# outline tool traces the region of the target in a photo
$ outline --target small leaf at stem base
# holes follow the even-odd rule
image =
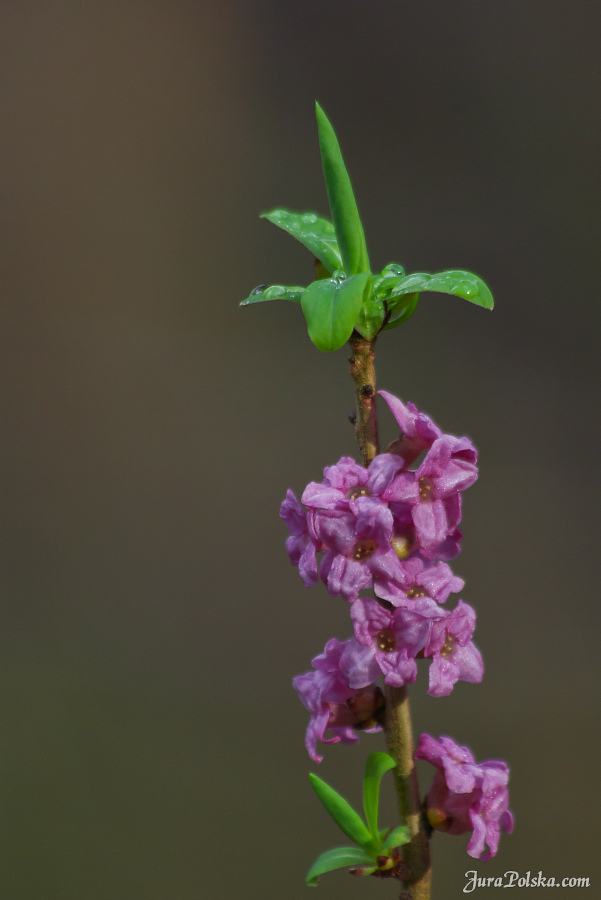
[[[353,866],[367,866],[376,869],[374,857],[359,848],[349,847],[341,847],[326,851],[317,858],[311,867],[306,877],[306,884],[309,886],[316,886],[318,881],[319,876],[331,871],[341,868],[347,868]]]

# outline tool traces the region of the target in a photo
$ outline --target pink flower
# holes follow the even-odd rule
[[[484,860],[492,858],[497,852],[501,832],[512,833],[514,821],[512,813],[508,809],[508,790],[509,769],[504,761],[491,760],[476,764],[470,749],[457,745],[450,737],[441,737],[439,741],[427,734],[422,734],[413,758],[424,760],[436,766],[437,770],[425,800],[425,809],[432,828],[457,835],[473,830],[466,850],[470,856]]]
[[[430,558],[453,558],[453,548],[448,544],[449,538],[457,544],[455,552],[459,552],[457,526],[461,518],[461,492],[474,483],[477,478],[477,452],[468,438],[445,434],[426,416],[418,411],[412,403],[407,406],[388,392],[378,392],[386,401],[402,431],[401,437],[394,445],[394,449],[404,460],[404,469],[383,493],[383,499],[392,502],[406,504],[410,507],[417,539],[423,553]],[[408,470],[408,466],[425,450],[426,454],[417,470]]]
[[[350,602],[358,597],[360,591],[378,583],[383,597],[402,576],[401,556],[409,555],[411,542],[406,532],[414,530],[411,519],[397,517],[381,496],[403,466],[403,460],[394,454],[381,454],[365,469],[350,458],[344,457],[334,466],[325,468],[323,482],[311,482],[304,490],[302,500],[307,513],[290,490],[279,512],[292,533],[286,544],[291,562],[297,565],[306,586],[312,586],[317,580],[317,553],[324,552],[318,572],[332,595],[341,595]]]
[[[351,686],[359,688],[375,681],[383,674],[385,683],[398,687],[414,682],[417,674],[417,666],[414,654],[408,653],[399,630],[399,610],[388,610],[375,600],[359,598],[351,605],[351,616],[355,632],[355,639],[348,642],[341,657],[340,666],[341,670]]]
[[[380,719],[384,703],[383,695],[376,685],[367,685],[360,690],[351,687],[340,670],[340,659],[349,641],[341,642],[334,638],[327,642],[323,653],[312,660],[313,671],[295,677],[292,682],[303,704],[311,714],[306,734],[306,747],[311,758],[318,763],[324,758],[317,753],[317,740],[326,743],[356,743],[359,739],[355,729],[371,732],[381,730]],[[331,733],[331,737],[325,737],[326,730]]]
[[[413,403],[409,403],[405,406],[401,400],[386,391],[379,391],[378,394],[384,399],[388,406],[401,430],[401,436],[395,444],[395,451],[404,459],[406,466],[411,465],[424,449],[429,449],[437,438],[441,436],[442,432],[426,414],[419,412]]]
[[[388,584],[386,592],[383,596],[380,592],[378,581],[374,586],[375,593],[387,600],[395,606],[412,606],[414,599],[425,596],[443,604],[451,593],[459,593],[465,585],[463,580],[455,575],[447,564],[441,561],[434,563],[423,559],[416,555],[403,561],[402,572],[397,579],[398,584]]]
[[[419,653],[432,660],[429,673],[429,694],[438,697],[449,695],[458,679],[477,684],[483,679],[483,664],[481,654],[471,640],[475,626],[476,616],[474,610],[460,599],[456,608],[451,611],[445,610],[429,597],[417,598],[411,608],[399,608],[396,613],[397,641],[413,658]]]
[[[288,490],[285,499],[280,506],[280,516],[286,523],[291,533],[290,537],[286,541],[286,549],[292,564],[298,566],[301,577],[306,587],[310,587],[316,584],[318,579],[316,552],[318,546],[315,540],[310,535],[307,523],[306,514],[292,490]]]

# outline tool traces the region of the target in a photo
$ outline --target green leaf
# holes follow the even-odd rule
[[[364,297],[362,306],[354,326],[359,333],[368,340],[372,340],[379,332],[383,322],[385,314],[384,303],[367,285],[364,293]]]
[[[451,270],[432,275],[425,273],[413,273],[402,278],[393,289],[391,293],[391,298],[414,292],[433,291],[450,294],[458,296],[489,310],[493,308],[494,302],[491,292],[483,280],[474,274],[463,270]]]
[[[369,270],[369,263],[364,234],[351,184],[334,130],[320,106],[316,102],[316,113],[322,164],[332,219],[344,268],[349,276]]]
[[[316,281],[309,285],[302,295],[301,304],[307,323],[309,335],[316,347],[322,351],[333,351],[339,349],[349,338],[353,330],[356,318],[362,306],[364,289],[370,277],[369,271],[341,280],[335,279],[324,279]]]
[[[393,829],[383,843],[380,849],[380,854],[386,854],[394,848],[405,844],[410,841],[410,836],[408,826],[398,826],[397,828]]]
[[[363,798],[364,808],[367,824],[372,836],[378,840],[378,814],[380,783],[383,776],[386,772],[395,767],[396,763],[392,757],[386,753],[380,752],[374,752],[367,758],[363,786]]]
[[[390,317],[384,329],[393,328],[408,320],[415,311],[419,298],[419,293],[412,293],[389,299],[387,302],[388,309],[392,309]]]
[[[372,836],[360,816],[341,795],[314,774],[310,772],[309,777],[312,785],[318,797],[326,809],[343,832],[353,841],[363,847],[372,843]]]
[[[405,272],[402,266],[398,264],[390,264],[383,269],[381,274],[373,277],[372,288],[374,295],[383,300],[387,300],[392,290],[401,279],[405,276]]]
[[[277,299],[281,299],[299,302],[305,289],[306,288],[298,286],[268,285],[260,285],[252,291],[248,298],[239,304],[241,307],[249,305],[254,303],[268,301]]]
[[[284,209],[278,208],[268,212],[262,213],[260,217],[266,219],[286,231],[298,240],[320,260],[330,274],[337,269],[342,268],[342,261],[333,226],[331,222],[312,213],[297,213]]]
[[[349,847],[341,847],[326,851],[317,858],[311,867],[306,877],[306,884],[309,886],[316,886],[318,881],[319,876],[336,869],[343,868],[366,865],[372,867],[376,870],[377,866],[374,866],[374,857],[359,848]]]

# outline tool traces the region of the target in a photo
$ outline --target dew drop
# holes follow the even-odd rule
[[[401,265],[397,264],[390,264],[383,268],[381,273],[383,276],[390,275],[405,275],[405,270]]]
[[[317,215],[313,213],[306,213],[301,216],[301,221],[306,224],[314,224],[317,220]]]
[[[478,293],[477,287],[472,283],[467,281],[463,281],[454,285],[454,293],[457,293],[467,298],[475,297]]]
[[[265,290],[264,295],[266,300],[271,300],[280,298],[285,291],[284,287],[280,285],[272,285]]]

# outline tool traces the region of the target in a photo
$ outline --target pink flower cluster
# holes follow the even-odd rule
[[[460,553],[461,493],[477,480],[477,452],[468,438],[445,434],[413,405],[380,391],[401,430],[400,437],[365,469],[348,456],[324,470],[323,482],[310,482],[299,499],[289,490],[279,512],[291,532],[285,546],[306,587],[313,587],[321,578],[331,595],[342,597],[349,604],[354,636],[345,641],[329,640],[323,653],[313,659],[312,670],[295,678],[293,684],[310,715],[305,743],[310,757],[319,763],[318,743],[356,743],[358,730],[380,730],[385,700],[378,682],[399,687],[417,680],[417,659],[430,660],[428,693],[439,698],[449,694],[458,680],[476,683],[483,679],[483,660],[472,640],[476,617],[473,608],[459,599],[453,610],[440,605],[464,589],[464,581],[453,574],[447,562]],[[467,851],[480,857],[486,844],[495,855],[500,827],[510,831],[511,817],[506,804],[507,767],[502,763],[482,763],[482,777],[475,775],[476,766],[468,750],[465,762],[473,776],[461,782],[472,787],[458,790],[456,781],[445,781],[444,753],[434,756],[434,739],[423,734],[418,753],[439,767],[427,800],[434,803],[436,826],[456,834],[475,829]],[[490,786],[493,770],[499,787],[493,803]],[[445,753],[454,742],[441,738]],[[505,778],[501,803],[501,772]]]
[[[281,506],[281,515],[292,532],[286,543],[291,562],[297,565],[305,586],[314,586],[320,577],[332,595],[340,595],[349,603],[354,635],[336,651],[337,683],[343,682],[349,695],[383,679],[388,685],[401,686],[416,680],[418,658],[430,658],[429,693],[435,696],[448,696],[457,680],[480,682],[484,673],[481,655],[471,640],[475,625],[475,611],[461,600],[452,611],[442,606],[450,596],[463,590],[464,582],[453,573],[445,560],[458,554],[461,536],[457,528],[461,514],[461,492],[477,480],[476,451],[469,440],[444,434],[425,414],[381,391],[403,432],[392,453],[379,454],[366,469],[347,456],[325,470],[323,482],[311,482],[302,494],[302,505],[290,490]],[[314,661],[316,671],[296,679],[295,686],[312,715],[308,744],[314,749],[315,727],[322,741],[324,709],[316,700],[316,684],[323,686],[321,704],[333,702],[332,688],[321,676],[323,665]],[[424,452],[423,460],[415,470],[408,467]]]
[[[399,606],[407,599],[408,574],[404,561],[417,558],[423,562],[452,559],[459,554],[461,535],[457,528],[461,518],[461,493],[477,480],[477,452],[469,440],[442,433],[434,423],[411,404],[407,406],[387,392],[380,392],[402,430],[402,436],[395,444],[395,452],[378,455],[366,470],[348,456],[324,470],[323,482],[311,482],[303,492],[300,504],[292,491],[288,491],[280,513],[292,533],[286,544],[292,564],[297,565],[306,587],[314,586],[320,576],[332,595],[340,595],[349,602],[356,600],[362,589],[372,588],[378,597]],[[408,468],[424,450],[426,454],[417,469]]]

